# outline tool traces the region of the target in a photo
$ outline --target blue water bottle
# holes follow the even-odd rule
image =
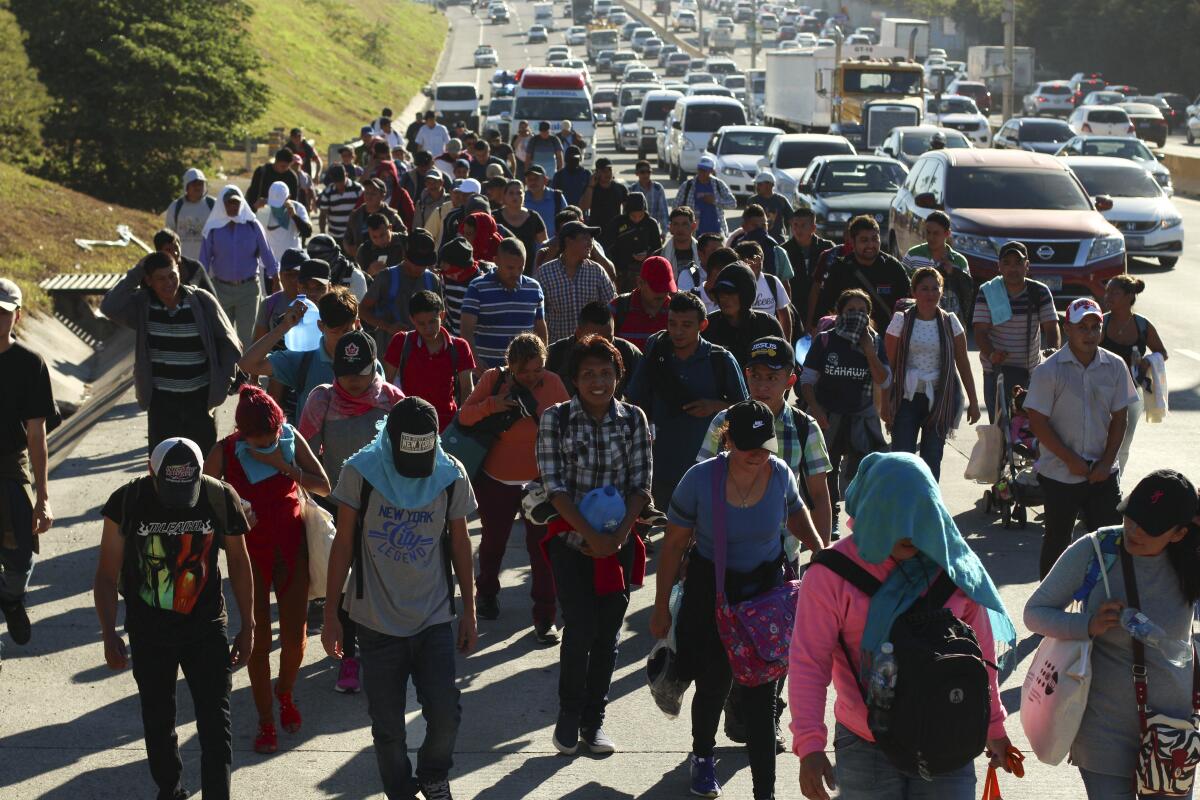
[[[598,532],[607,534],[615,532],[625,514],[625,506],[624,502],[613,486],[606,486],[589,491],[582,499],[579,505],[580,511],[589,524]]]
[[[300,322],[285,333],[284,342],[289,351],[300,352],[315,350],[321,346],[322,334],[318,326],[319,312],[316,305],[304,295],[300,293],[295,300],[305,303],[306,310]]]

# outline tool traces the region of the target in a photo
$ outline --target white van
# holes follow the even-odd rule
[[[663,130],[668,116],[682,96],[680,92],[673,90],[653,89],[645,94],[641,102],[641,134],[638,147],[638,159],[645,159],[649,153],[657,151],[657,136]]]
[[[747,125],[745,109],[735,98],[699,95],[677,99],[673,112],[672,128],[669,133],[670,175],[673,180],[680,180],[687,175],[695,172],[697,164],[713,134],[724,125]]]

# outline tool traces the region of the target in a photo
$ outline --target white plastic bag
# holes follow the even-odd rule
[[[1004,440],[1003,433],[999,427],[993,424],[985,425],[975,425],[978,439],[973,447],[969,461],[964,473],[964,478],[988,485],[996,483],[1000,479],[1002,461],[1004,452]]]
[[[309,585],[308,599],[325,598],[329,557],[333,541],[336,534],[336,527],[332,515],[314,501],[307,491],[300,489],[302,518],[304,523],[308,555]]]

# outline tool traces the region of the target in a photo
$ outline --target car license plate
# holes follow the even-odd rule
[[[1144,237],[1138,236],[1125,236],[1126,250],[1135,249],[1141,249],[1144,245]]]
[[[1037,276],[1036,280],[1040,280],[1043,283],[1053,292],[1061,291],[1062,287],[1062,276]]]

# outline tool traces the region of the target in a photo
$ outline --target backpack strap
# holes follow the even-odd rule
[[[710,367],[713,372],[714,384],[717,394],[717,399],[724,400],[729,400],[728,394],[727,367],[727,362],[722,356],[729,351],[717,345],[713,345],[709,357]]]
[[[410,331],[405,334],[397,375],[400,381],[398,385],[403,390],[403,377],[407,362],[410,356],[413,345],[413,335],[416,331]]]
[[[882,586],[882,582],[840,551],[827,548],[814,554],[812,564],[818,564],[830,570],[871,598]]]
[[[172,205],[172,210],[174,223],[172,227],[173,231],[178,229],[178,217],[184,201],[184,196],[180,196]]]
[[[631,308],[631,294],[622,294],[617,297],[614,302],[614,311],[613,313],[616,333],[620,335],[623,324]]]
[[[1137,341],[1137,346],[1144,357],[1146,353],[1147,342],[1149,325],[1149,321],[1144,317],[1135,313],[1133,315],[1138,336]]]
[[[297,386],[292,388],[298,393],[302,392],[307,382],[307,380],[316,351],[310,349],[302,354],[298,372]]]
[[[360,492],[360,499],[355,528],[353,560],[352,562],[355,581],[355,598],[361,600],[363,596],[363,531],[364,521],[373,487],[367,480],[363,477]]]
[[[221,537],[225,535],[229,527],[228,511],[223,483],[215,479],[207,478],[203,480],[203,490],[215,522],[219,526]]]
[[[804,452],[811,429],[808,417],[793,406],[785,404],[785,409],[790,413],[801,451],[800,463],[802,471],[806,462]],[[812,509],[812,498],[807,486],[807,474],[798,474],[796,478],[799,492],[807,508]]]
[[[958,588],[949,577],[948,573],[943,570],[934,581],[926,593],[918,602],[922,604],[925,609],[931,611],[943,608]]]
[[[446,502],[446,508],[442,536],[442,545],[444,568],[447,586],[449,608],[452,616],[457,616],[454,598],[453,563],[451,549],[450,520],[450,510],[454,496],[455,482],[453,482],[445,488]]]

